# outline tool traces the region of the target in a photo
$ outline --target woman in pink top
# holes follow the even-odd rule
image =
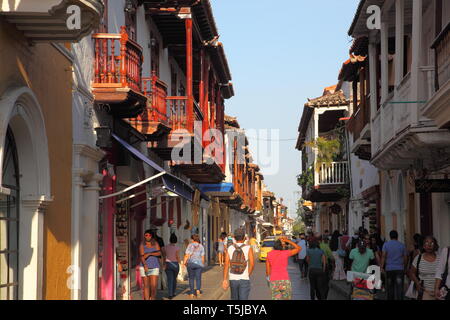
[[[177,242],[177,237],[173,232],[170,237],[170,244],[166,248],[166,267],[165,271],[167,276],[168,288],[168,299],[172,299],[175,295],[177,283],[177,278],[179,271],[180,256],[179,255],[179,248],[176,244]]]
[[[266,263],[266,275],[270,281],[270,285],[272,300],[291,300],[292,294],[292,288],[290,279],[287,268],[289,257],[298,254],[301,250],[300,246],[284,237],[280,237],[280,239],[275,242],[274,248],[275,249],[268,253]],[[295,248],[291,250],[284,250],[285,244],[290,244]]]

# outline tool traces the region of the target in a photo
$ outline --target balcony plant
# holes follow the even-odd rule
[[[305,145],[314,149],[318,152],[316,160],[315,169],[318,173],[324,163],[326,167],[330,167],[335,158],[341,151],[341,143],[339,139],[328,139],[324,137],[319,137],[311,142],[307,142]]]
[[[312,168],[310,167],[297,176],[297,182],[299,186],[306,189],[310,189],[314,184],[314,177]]]

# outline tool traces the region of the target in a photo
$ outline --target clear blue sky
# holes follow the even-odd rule
[[[310,98],[319,97],[325,87],[336,84],[339,71],[343,62],[349,58],[348,53],[352,40],[347,34],[357,7],[359,0],[324,0],[320,1],[298,0],[275,1],[271,0],[211,0],[216,21],[219,30],[220,40],[224,45],[231,71],[236,96],[226,102],[226,114],[237,117],[242,129],[280,129],[280,139],[294,139],[280,142],[280,169],[277,174],[272,175],[264,174],[266,184],[278,197],[282,197],[291,214],[295,213],[293,192],[300,190],[296,182],[296,177],[300,171],[300,153],[295,147],[298,127],[304,103]],[[258,142],[253,139],[248,139],[251,147]]]

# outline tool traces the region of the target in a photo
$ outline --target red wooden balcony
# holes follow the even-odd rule
[[[124,118],[135,117],[143,111],[146,105],[147,98],[142,91],[141,75],[142,69],[142,48],[135,42],[129,38],[126,32],[126,28],[122,26],[120,34],[104,33],[97,33],[92,36],[95,42],[95,61],[94,82],[92,85],[94,96],[97,103],[109,106],[108,110],[113,115]]]

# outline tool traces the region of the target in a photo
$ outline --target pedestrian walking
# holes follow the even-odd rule
[[[436,271],[435,280],[435,295],[436,299],[441,300],[450,300],[450,276],[448,275],[449,271],[450,259],[450,247],[446,247],[448,248],[443,249],[441,253],[440,260]]]
[[[299,245],[300,249],[299,253],[298,254],[298,262],[302,279],[306,277],[308,273],[308,265],[306,261],[307,248],[307,244],[304,233],[300,233],[299,239],[297,243]]]
[[[388,300],[403,300],[404,292],[404,276],[407,270],[407,253],[405,245],[398,240],[398,233],[395,229],[390,232],[390,240],[383,245],[381,267],[382,272],[386,271],[387,291],[387,296]]]
[[[158,281],[160,270],[160,264],[161,250],[159,245],[156,240],[153,236],[153,232],[151,230],[147,230],[144,234],[144,243],[140,245],[139,250],[141,257],[141,275],[144,279],[144,300],[156,300]]]
[[[341,235],[337,229],[333,233],[330,243],[330,249],[331,249],[334,260],[334,267],[332,279],[335,280],[344,280],[346,279],[346,275],[344,269],[344,262],[343,257],[340,256],[341,253],[341,256],[343,251],[345,257],[345,253],[340,246],[341,244],[339,240],[340,240]]]
[[[202,293],[201,290],[201,284],[202,272],[204,267],[205,261],[205,250],[203,246],[200,242],[199,234],[195,234],[191,236],[192,242],[188,246],[186,250],[183,262],[187,267],[190,288],[189,297],[192,298],[196,297],[200,297]]]
[[[414,260],[421,252],[423,248],[423,240],[424,240],[422,235],[417,233],[413,237],[413,246],[409,249],[408,256],[408,271],[412,266],[412,264]]]
[[[159,286],[162,291],[166,285],[165,277],[163,276],[163,272],[166,268],[165,262],[166,258],[166,254],[164,240],[157,234],[158,230],[156,226],[151,224],[150,229],[152,233],[153,238],[156,240],[160,248],[161,252],[161,254],[159,258],[160,268],[159,267],[160,275],[159,273],[160,286]]]
[[[169,240],[170,244],[166,248],[166,267],[165,272],[167,277],[168,295],[168,299],[173,299],[174,295],[175,296],[177,284],[177,278],[180,268],[180,258],[179,254],[180,248],[176,245],[178,241],[176,234],[172,233]]]
[[[246,234],[239,229],[234,232],[236,243],[229,247],[225,253],[225,261],[223,275],[223,281],[222,285],[224,290],[231,289],[231,300],[248,300],[251,288],[250,277],[254,268],[254,253],[252,247],[249,245],[245,244]]]
[[[326,270],[326,281],[327,285],[325,291],[325,297],[329,296],[328,295],[329,288],[328,284],[330,280],[332,277],[332,273],[333,267],[335,263],[331,248],[330,248],[329,244],[329,240],[328,236],[323,236],[319,235],[318,238],[320,242],[319,247],[319,248],[323,250],[327,259]]]
[[[378,267],[381,263],[381,259],[382,251],[380,247],[378,246],[376,237],[373,235],[371,235],[368,239],[368,248],[369,248],[373,251],[375,258],[370,261],[369,265],[378,265]]]
[[[361,273],[366,273],[371,260],[375,258],[373,251],[369,248],[367,248],[367,240],[361,239],[358,244],[356,248],[352,249],[349,256],[350,260],[352,260],[352,264],[351,271]]]
[[[223,266],[224,264],[225,258],[224,254],[225,250],[225,243],[227,235],[225,232],[222,232],[218,240],[218,247],[217,249],[219,266]]]
[[[266,263],[266,275],[270,285],[272,300],[291,300],[292,296],[292,287],[287,268],[288,266],[289,257],[296,255],[300,251],[300,247],[295,243],[285,237],[281,237],[275,242],[274,249],[268,253]],[[285,246],[291,245],[295,248],[291,250],[285,250]]]
[[[436,239],[432,236],[428,236],[424,239],[423,246],[423,253],[421,253],[415,257],[411,268],[408,273],[410,278],[414,284],[415,289],[414,293],[416,300],[435,300],[435,277],[439,264],[440,258],[438,254],[439,247]]]
[[[326,300],[327,294],[328,285],[326,272],[327,264],[327,259],[325,254],[322,249],[319,248],[319,244],[317,240],[314,240],[309,243],[309,247],[307,251],[307,261],[309,270],[310,292],[310,296],[311,300]]]
[[[252,236],[249,241],[249,245],[250,245],[253,251],[254,256],[258,254],[259,249],[258,242],[256,238]]]

